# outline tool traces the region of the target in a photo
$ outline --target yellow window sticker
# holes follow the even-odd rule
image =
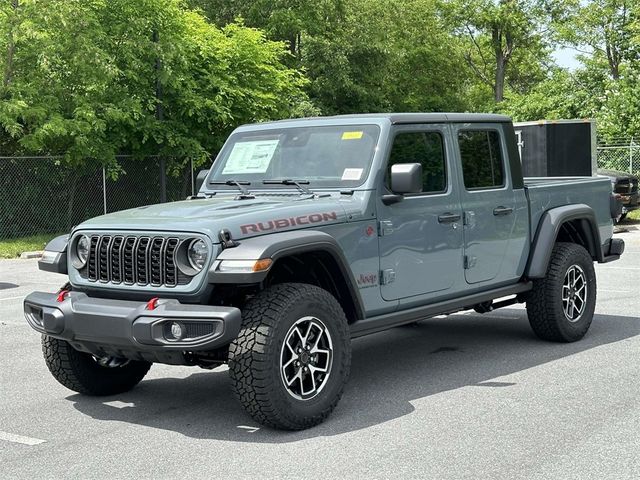
[[[363,135],[363,131],[347,131],[342,134],[342,140],[354,140],[361,139]]]

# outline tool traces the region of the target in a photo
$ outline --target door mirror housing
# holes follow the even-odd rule
[[[202,170],[198,172],[195,183],[195,190],[194,194],[197,195],[201,188],[209,172],[208,168],[207,170]]]
[[[423,180],[422,175],[423,177],[422,165],[419,163],[407,163],[405,164],[398,164],[392,165],[391,169],[390,186],[393,193],[401,195],[411,193],[418,193],[422,192]]]

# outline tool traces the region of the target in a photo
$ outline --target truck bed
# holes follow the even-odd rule
[[[611,237],[613,230],[613,224],[611,220],[609,199],[611,192],[611,183],[608,178],[596,177],[524,177],[525,190],[530,206],[530,221],[532,238],[535,233],[544,212],[551,208],[569,204],[584,204],[590,206],[595,211],[601,238],[606,239]]]

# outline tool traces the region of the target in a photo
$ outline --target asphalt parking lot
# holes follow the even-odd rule
[[[628,244],[622,261],[597,266],[599,295],[595,318],[587,338],[573,344],[544,343],[532,335],[523,308],[502,309],[485,315],[463,314],[423,321],[415,326],[399,328],[354,341],[352,376],[339,407],[326,423],[307,431],[292,433],[258,428],[231,395],[225,366],[209,371],[192,368],[154,365],[145,380],[132,392],[107,398],[86,398],[64,388],[51,377],[41,357],[39,336],[27,326],[22,314],[22,298],[33,290],[55,291],[65,280],[59,275],[38,272],[35,260],[0,260],[0,478],[373,478],[640,479],[640,224],[619,234]]]

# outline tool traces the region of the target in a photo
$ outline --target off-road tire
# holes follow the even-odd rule
[[[559,242],[554,246],[545,278],[533,280],[533,290],[527,295],[526,308],[530,324],[535,334],[541,339],[558,342],[572,342],[582,339],[587,332],[592,322],[596,301],[596,277],[592,258],[585,248],[577,244]],[[563,308],[562,295],[562,288],[566,273],[573,266],[577,266],[582,269],[586,277],[587,298],[584,311],[577,321],[573,322],[569,321],[565,315]]]
[[[103,396],[117,394],[130,390],[142,380],[150,368],[151,363],[142,361],[130,361],[123,366],[115,367],[108,367],[102,366],[89,354],[75,350],[68,342],[44,335],[42,335],[42,348],[45,361],[53,377],[64,386],[71,390],[85,395],[96,396]]]
[[[288,430],[300,430],[314,426],[324,421],[334,409],[340,399],[349,375],[351,358],[351,347],[347,320],[341,306],[331,294],[316,286],[297,283],[284,283],[267,288],[251,299],[242,310],[242,327],[238,336],[229,349],[229,369],[233,391],[250,416],[258,422],[269,427]],[[295,399],[286,389],[280,371],[281,353],[287,332],[300,318],[311,316],[321,319],[330,334],[333,345],[333,359],[329,375],[323,388],[315,397],[309,400]]]

